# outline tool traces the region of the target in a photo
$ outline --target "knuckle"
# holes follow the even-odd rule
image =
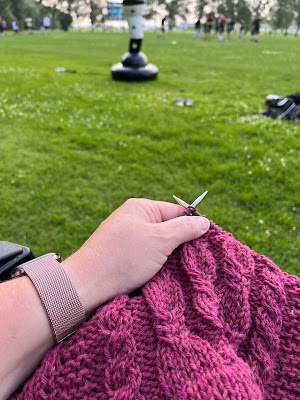
[[[140,198],[130,198],[126,200],[124,204],[132,206],[133,205],[141,204],[142,203],[146,201],[146,199]]]
[[[136,203],[137,199],[135,198],[130,198],[126,200],[124,204],[127,205],[131,205],[135,203]]]
[[[146,209],[146,208],[148,204],[149,200],[142,198],[129,198],[124,202],[123,207],[131,211],[134,210],[142,209]]]
[[[137,207],[139,203],[139,199],[135,198],[130,198],[128,199],[124,202],[123,207],[125,207],[125,209],[131,210],[136,208]]]

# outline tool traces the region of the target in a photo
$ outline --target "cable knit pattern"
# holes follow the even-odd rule
[[[148,282],[141,290],[130,296],[121,295],[98,309],[95,315],[80,328],[74,336],[56,346],[46,354],[41,364],[29,381],[10,399],[17,400],[49,399],[70,400],[96,399],[103,400],[164,400],[168,399],[189,400],[245,400],[293,400],[300,399],[300,318],[300,280],[281,271],[267,258],[259,255],[240,243],[228,232],[211,230],[202,237],[179,247],[170,257],[159,273]]]

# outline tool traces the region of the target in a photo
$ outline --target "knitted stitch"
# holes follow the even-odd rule
[[[300,279],[283,272],[264,256],[259,255],[240,243],[229,232],[210,230],[203,237],[182,245],[172,253],[165,265],[143,288],[132,295],[121,295],[99,308],[94,316],[81,327],[74,336],[58,345],[49,351],[32,377],[19,392],[11,396],[12,400],[54,399],[69,400],[73,399],[156,400],[176,399],[181,400],[248,399],[293,400],[300,399],[300,348],[299,333]]]

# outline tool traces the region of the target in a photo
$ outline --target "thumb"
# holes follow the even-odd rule
[[[206,218],[202,217],[190,216],[183,216],[166,221],[160,224],[163,231],[162,234],[170,240],[171,244],[174,249],[183,243],[200,237],[205,234],[208,230],[210,225],[210,221]]]

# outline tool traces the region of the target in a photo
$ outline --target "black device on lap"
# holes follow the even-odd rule
[[[13,243],[5,241],[0,241],[0,282],[6,281],[6,280],[10,279],[10,272],[17,266],[33,259],[34,259],[34,255],[28,247]]]

